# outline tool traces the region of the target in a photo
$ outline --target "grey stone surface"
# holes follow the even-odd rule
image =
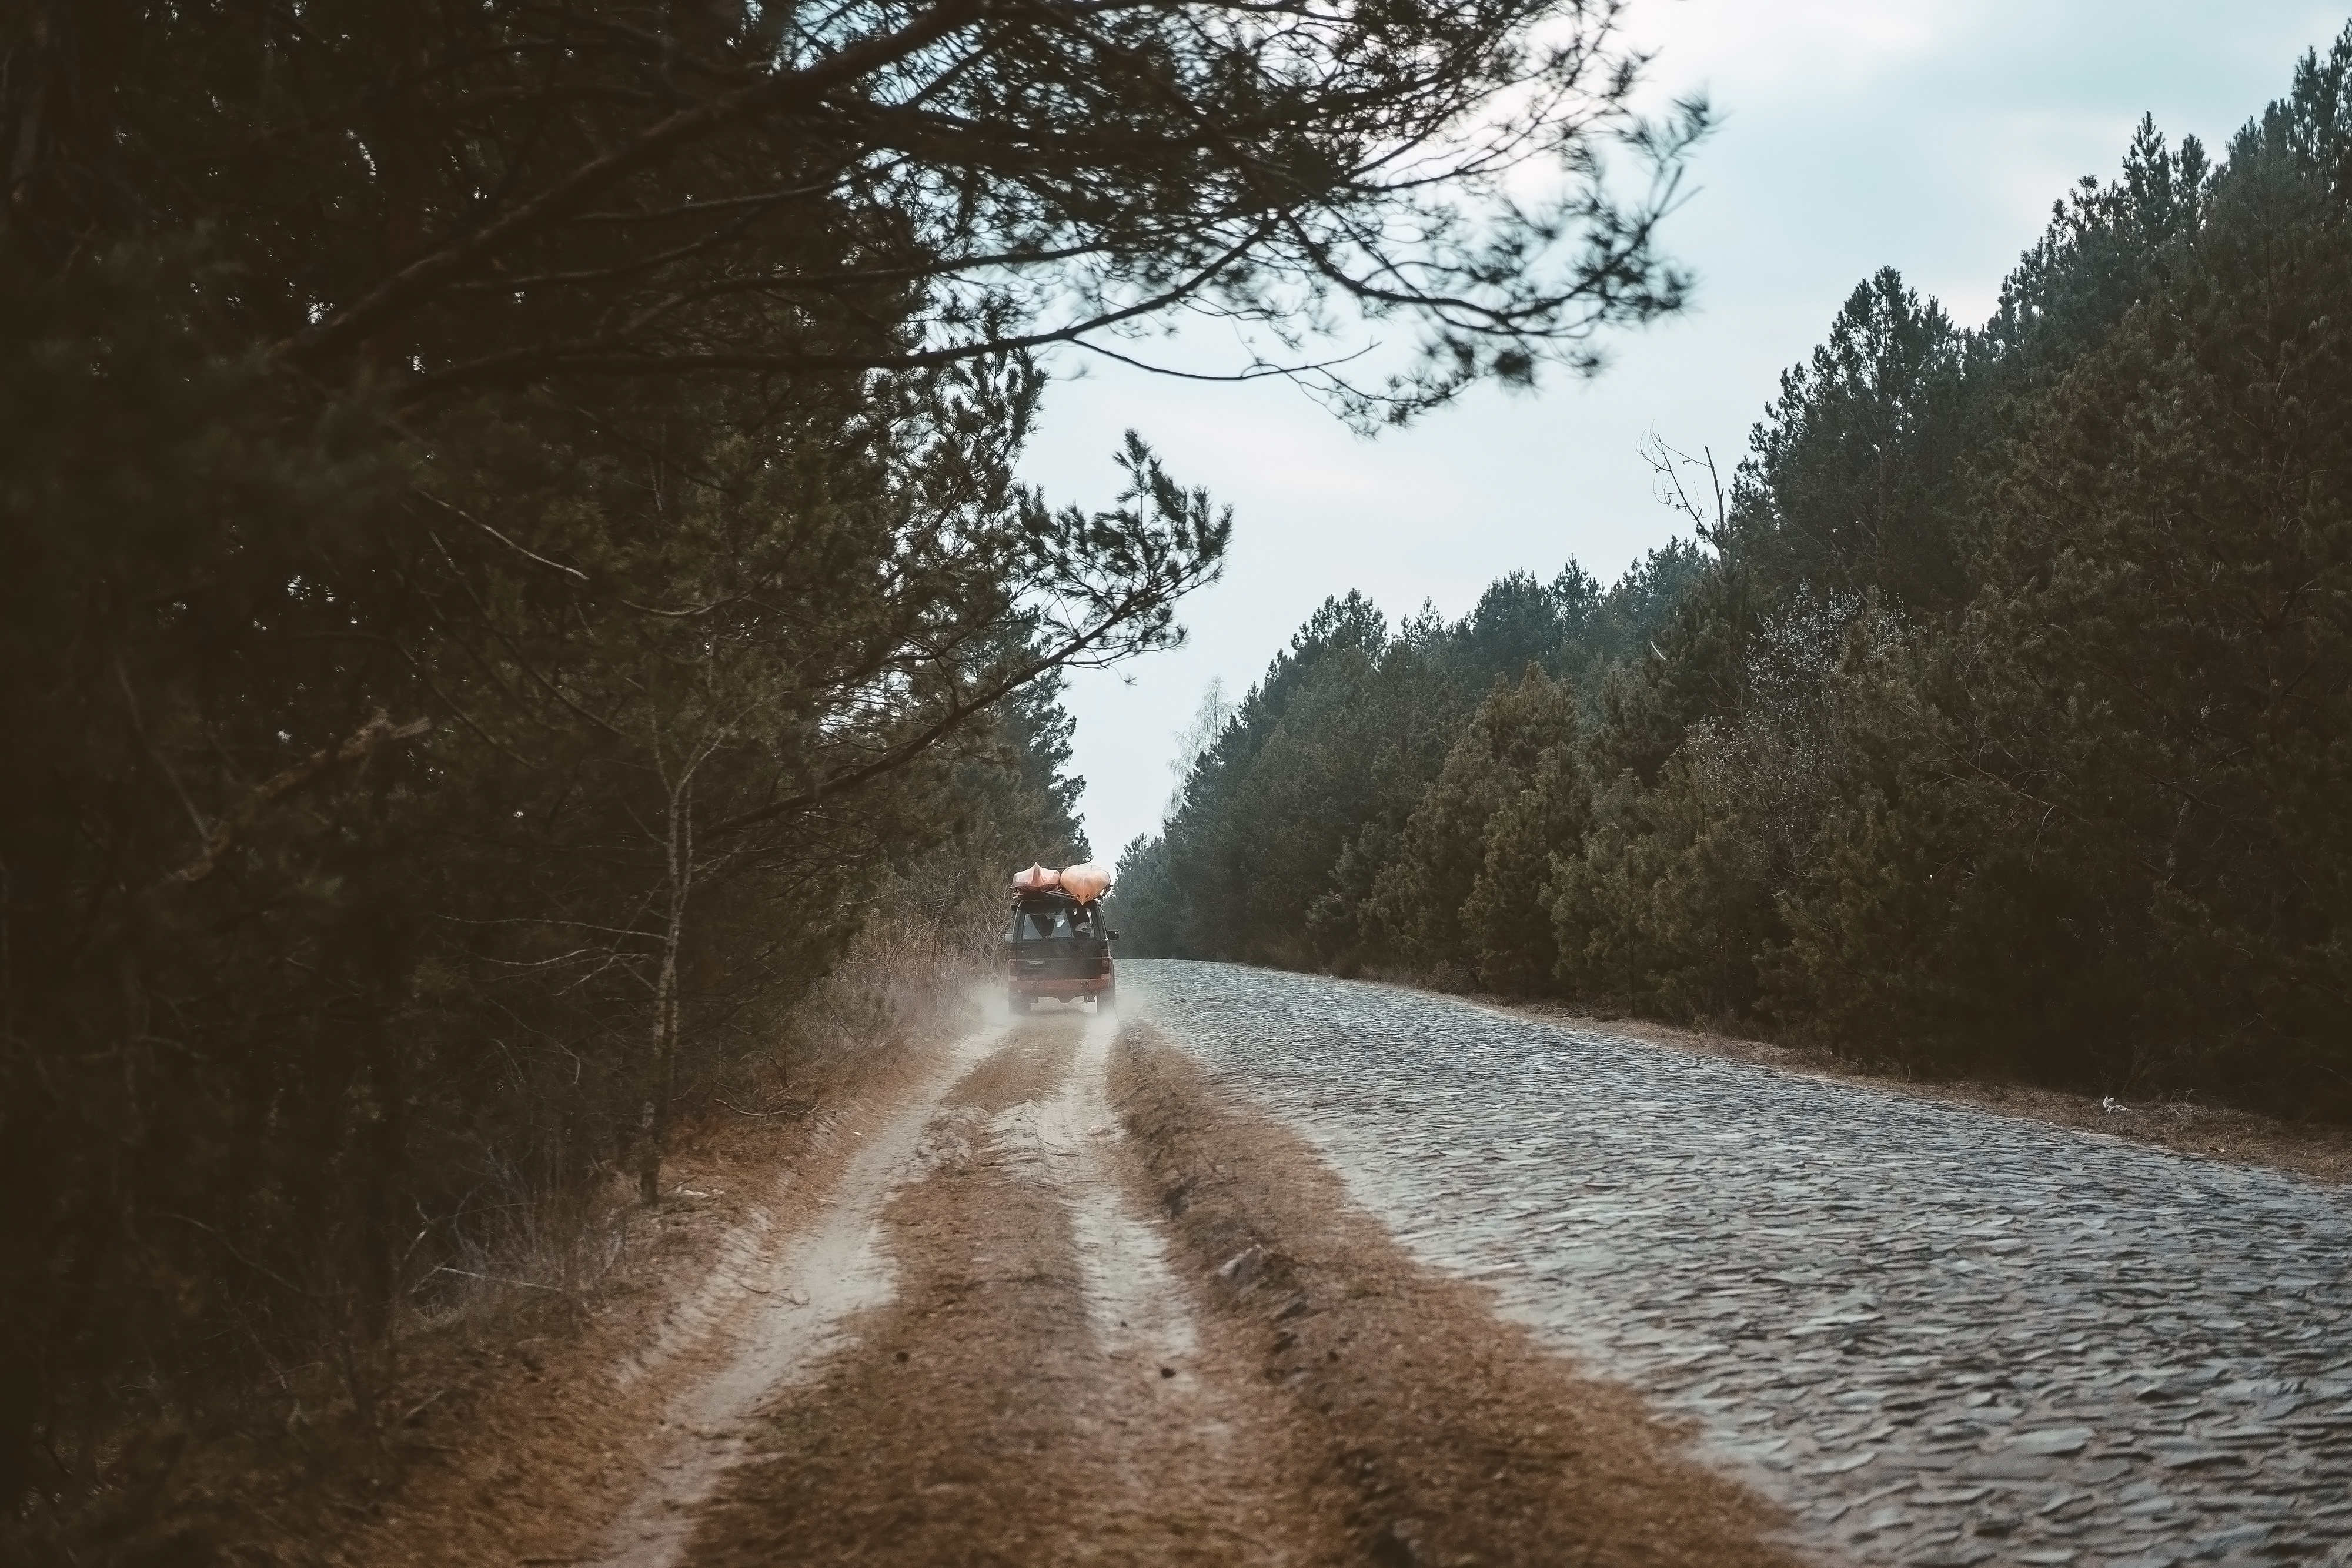
[[[1705,1453],[1789,1506],[1795,1539],[1821,1559],[1880,1563],[2352,1563],[2352,1203],[2340,1189],[1959,1107],[1694,1055],[1393,988],[1223,966],[1123,962],[1129,1003],[1318,1143],[1362,1201],[1425,1261],[1489,1283],[1508,1312],[1700,1428]]]

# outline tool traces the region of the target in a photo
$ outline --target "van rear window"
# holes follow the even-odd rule
[[[1065,939],[1075,937],[1090,938],[1096,934],[1089,911],[1074,911],[1068,907],[1038,906],[1020,908],[1014,914],[1008,939],[1014,941]]]
[[[1010,939],[1017,941],[1066,938],[1073,935],[1067,911],[1037,909],[1016,912]]]

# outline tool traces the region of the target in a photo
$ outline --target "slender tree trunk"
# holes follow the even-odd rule
[[[690,770],[669,791],[667,844],[668,900],[654,1003],[648,1091],[643,1118],[639,1169],[640,1200],[650,1207],[659,1201],[661,1161],[671,1108],[678,1034],[678,955],[693,872]]]

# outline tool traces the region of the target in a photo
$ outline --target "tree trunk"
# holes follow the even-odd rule
[[[647,1207],[657,1203],[660,1192],[661,1161],[670,1113],[678,1033],[678,953],[693,870],[690,789],[690,772],[670,790],[667,840],[668,902],[654,1001],[648,1091],[644,1110],[639,1164],[639,1197]]]

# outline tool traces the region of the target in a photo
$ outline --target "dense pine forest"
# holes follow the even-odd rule
[[[1160,833],[1121,858],[1122,925],[1139,951],[1401,977],[1769,1033],[1918,1071],[1992,1074],[2121,1093],[2197,1093],[2301,1114],[2352,1115],[2352,31],[2212,159],[2143,123],[2114,183],[2083,180],[2004,284],[1992,319],[1964,329],[1889,269],[1859,285],[1807,361],[1788,371],[1732,474],[1659,442],[1652,464],[1697,540],[1657,553],[1605,592],[1583,571],[1503,578],[1463,621],[1387,619],[1356,594],[1327,601],[1201,750]]]
[[[1704,109],[1644,120],[1612,5],[1477,0],[1444,8],[868,1],[820,9],[732,1],[26,0],[0,15],[0,1535],[92,1498],[124,1507],[219,1422],[301,1438],[331,1409],[371,1429],[404,1331],[460,1300],[485,1256],[662,1184],[662,1152],[684,1121],[765,1109],[794,1082],[803,1005],[875,923],[993,906],[1007,865],[1080,857],[1059,676],[1167,644],[1182,595],[1216,575],[1233,522],[1134,439],[1104,463],[1104,505],[1043,497],[1013,477],[1055,344],[1106,344],[1172,311],[1202,309],[1267,334],[1254,372],[1296,374],[1347,419],[1402,420],[1484,379],[1591,369],[1593,334],[1678,308],[1685,287],[1654,235]],[[1360,382],[1318,368],[1307,322],[1377,320],[1395,353]]]

